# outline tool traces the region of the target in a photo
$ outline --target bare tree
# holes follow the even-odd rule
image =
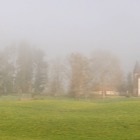
[[[54,58],[51,62],[50,67],[50,78],[49,87],[49,91],[50,95],[55,96],[64,94],[64,90],[66,85],[65,84],[65,80],[64,82],[65,78],[65,68],[64,61],[62,59],[58,58],[55,59]]]
[[[94,90],[101,90],[104,97],[105,95],[107,90],[110,89],[117,90],[118,87],[121,82],[123,77],[123,73],[121,69],[120,63],[117,57],[110,52],[109,51],[101,50],[95,50],[92,55],[92,56],[90,60],[91,66],[92,82],[92,86]]]
[[[20,47],[19,46],[17,61],[17,71],[16,82],[18,86],[19,90],[19,92],[23,93],[27,93],[31,92],[32,87],[33,71],[33,51],[31,47],[26,43],[22,43]]]
[[[70,64],[71,72],[71,76],[69,80],[70,80],[69,94],[74,97],[78,97],[82,95],[86,95],[87,91],[88,91],[89,77],[89,66],[88,59],[84,56],[82,54],[76,53],[74,53],[70,55],[70,62],[69,60]]]
[[[17,54],[16,53],[16,48],[14,43],[13,45],[6,47],[2,50],[1,49],[0,56],[0,90],[1,94],[10,94],[17,91],[15,89],[16,85],[15,83],[16,67],[16,58]]]

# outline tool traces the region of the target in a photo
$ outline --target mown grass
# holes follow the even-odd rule
[[[85,101],[63,100],[50,99],[46,100],[24,101],[0,101],[0,140],[140,140],[140,99],[134,99],[107,99],[92,101]]]

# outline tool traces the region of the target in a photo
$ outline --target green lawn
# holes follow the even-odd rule
[[[140,140],[140,99],[125,99],[109,99],[111,100],[106,99],[94,101],[84,101],[64,100],[60,100],[52,99],[44,100],[36,101],[38,100],[30,101],[0,101],[0,140]]]

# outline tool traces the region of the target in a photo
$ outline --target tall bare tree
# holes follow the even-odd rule
[[[71,96],[76,97],[83,95],[87,95],[86,94],[88,90],[89,78],[89,66],[88,59],[84,56],[82,54],[76,53],[74,53],[70,55],[70,62],[69,60],[70,64],[71,72],[69,92]]]
[[[49,91],[50,95],[54,96],[59,95],[60,95],[64,94],[64,90],[66,85],[65,84],[65,68],[64,61],[62,59],[58,58],[55,58],[57,59],[53,59],[51,62],[50,67],[50,78],[49,87]]]
[[[17,64],[18,68],[17,66],[17,75],[16,82],[18,86],[19,92],[23,93],[27,93],[31,92],[32,87],[33,71],[34,62],[33,61],[33,53],[34,53],[32,48],[26,43],[22,43],[20,46],[18,51]]]
[[[106,92],[108,89],[117,90],[118,87],[121,82],[123,77],[123,73],[121,68],[120,63],[118,59],[115,55],[108,51],[102,50],[95,50],[93,53],[90,61],[91,65],[92,83],[92,85],[93,89],[97,90],[101,90],[103,95],[103,97],[106,93]]]
[[[15,62],[15,48],[12,46],[8,47],[7,47],[3,49],[0,53],[0,90],[1,94],[9,94],[15,92],[14,88],[15,86],[14,79],[15,81],[15,64],[14,66]]]

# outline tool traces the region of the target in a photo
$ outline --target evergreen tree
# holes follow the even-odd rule
[[[36,51],[35,49],[34,60],[34,89],[35,93],[40,93],[45,89],[47,81],[47,62],[45,60],[45,55],[43,51],[38,49]]]

